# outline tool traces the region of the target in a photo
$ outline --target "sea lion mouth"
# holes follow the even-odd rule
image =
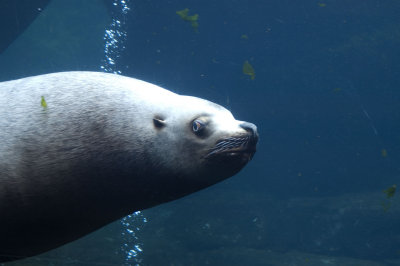
[[[217,141],[215,145],[204,158],[210,158],[218,156],[219,157],[223,156],[228,158],[239,157],[243,158],[246,161],[250,161],[253,157],[256,151],[256,146],[258,138],[252,135],[247,136],[233,137],[225,138]]]

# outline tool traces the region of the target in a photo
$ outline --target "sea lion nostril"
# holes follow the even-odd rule
[[[248,122],[244,122],[239,125],[239,126],[248,132],[252,134],[252,136],[255,140],[256,141],[258,140],[258,136],[257,127],[253,124]]]

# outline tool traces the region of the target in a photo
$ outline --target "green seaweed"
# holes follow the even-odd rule
[[[41,105],[45,110],[47,107],[47,102],[45,100],[44,96],[41,96]]]
[[[245,75],[249,75],[251,80],[254,80],[255,78],[255,72],[253,66],[246,60],[243,65],[243,66],[242,70]]]
[[[185,21],[190,22],[193,29],[197,32],[198,30],[198,26],[199,26],[198,22],[199,14],[189,15],[189,10],[190,9],[186,8],[185,9],[177,11],[175,12]]]
[[[393,185],[382,192],[384,192],[386,194],[387,198],[392,198],[394,195],[396,191],[396,187],[397,187],[395,183],[394,185]]]

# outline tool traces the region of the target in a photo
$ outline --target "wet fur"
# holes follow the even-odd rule
[[[236,173],[242,166],[237,169],[210,163],[204,158],[218,140],[246,133],[238,126],[240,121],[235,120],[229,111],[218,105],[202,99],[179,95],[146,82],[112,74],[89,72],[63,72],[32,77],[0,83],[0,262],[35,255],[72,241],[130,213],[178,198],[218,182]],[[191,130],[191,121],[199,116],[205,116],[208,122],[209,137],[199,139]],[[166,124],[162,127],[154,126],[154,117],[161,117]],[[48,107],[41,106],[42,95]]]

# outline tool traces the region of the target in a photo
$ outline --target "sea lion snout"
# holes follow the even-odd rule
[[[256,125],[254,125],[253,123],[245,122],[244,122],[239,125],[239,126],[251,134],[252,138],[252,143],[253,141],[255,145],[258,141],[259,136],[258,133]]]
[[[239,126],[248,132],[249,136],[247,141],[243,146],[243,156],[249,161],[252,159],[256,151],[257,144],[258,142],[259,136],[256,125],[252,123],[246,122],[242,122]]]

